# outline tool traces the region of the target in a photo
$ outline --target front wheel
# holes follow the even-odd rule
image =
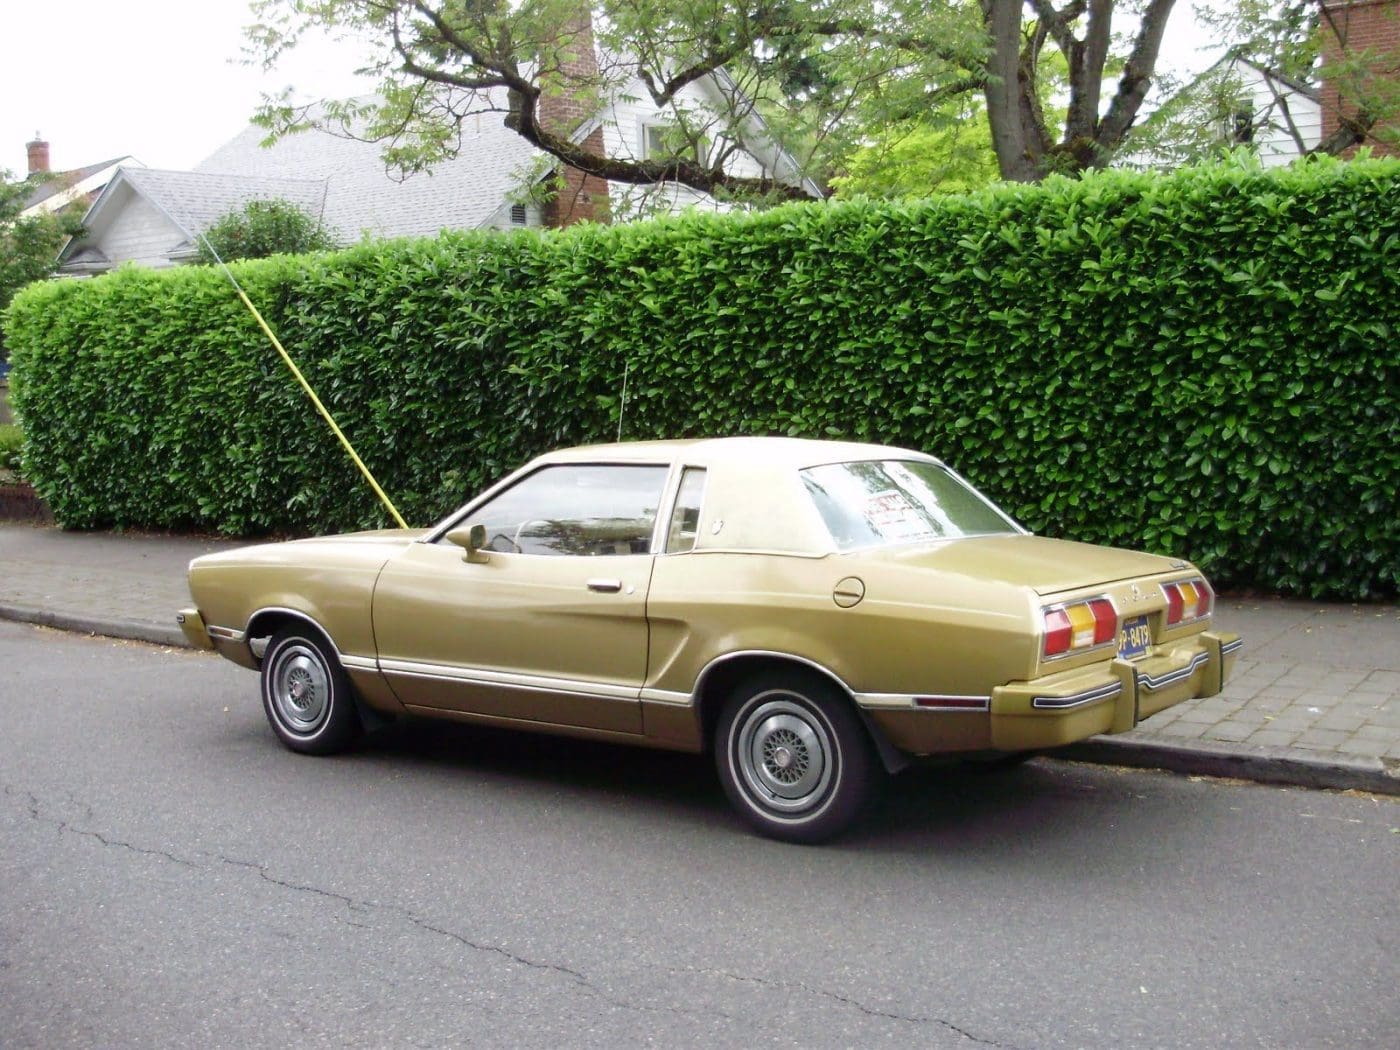
[[[363,729],[346,674],[330,648],[316,633],[298,625],[291,625],[274,634],[264,655],[261,671],[261,690],[265,712],[274,731],[285,746],[300,753],[325,755],[342,750],[360,736]]]
[[[814,843],[839,834],[859,816],[874,795],[880,771],[870,740],[848,700],[836,688],[817,678],[793,673],[771,673],[753,678],[739,687],[726,704],[716,730],[715,757],[721,782],[732,806],[762,834],[789,842]]]

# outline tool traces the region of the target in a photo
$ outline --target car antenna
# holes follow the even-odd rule
[[[630,366],[630,360],[624,359],[624,372],[617,430],[617,440],[621,442],[626,403],[626,398],[628,374]]]
[[[331,429],[372,489],[383,503],[398,526],[403,529],[409,528],[406,522],[355,450],[282,344],[241,286],[228,266],[213,247],[202,230],[198,235],[236,291],[243,304],[247,307],[286,365]]]

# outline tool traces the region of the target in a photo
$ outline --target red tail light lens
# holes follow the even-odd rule
[[[1118,619],[1111,602],[1106,598],[1093,599],[1088,603],[1095,622],[1094,645],[1106,644],[1116,638],[1118,627]]]
[[[1096,598],[1043,608],[1044,640],[1042,657],[1049,658],[1110,643],[1116,639],[1119,620],[1112,604],[1107,598]]]
[[[1070,650],[1072,627],[1068,616],[1062,607],[1043,609],[1045,638],[1044,647],[1044,655],[1048,657],[1062,654]]]
[[[1167,604],[1167,625],[1171,626],[1208,617],[1213,610],[1214,594],[1208,583],[1202,578],[1198,577],[1189,580],[1161,585]]]

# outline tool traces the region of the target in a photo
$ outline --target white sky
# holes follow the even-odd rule
[[[38,130],[50,144],[53,170],[65,170],[128,154],[152,168],[189,169],[246,126],[263,92],[274,93],[291,83],[304,98],[351,96],[366,89],[352,74],[360,59],[352,46],[324,41],[303,43],[271,74],[239,64],[243,25],[253,21],[246,0],[19,0],[5,5],[0,43],[0,168],[22,177],[27,170],[25,145]],[[1162,66],[1182,72],[1203,68],[1219,49],[1206,56],[1197,50],[1209,40],[1193,23],[1190,0],[1178,0],[1169,27]]]
[[[65,170],[128,154],[150,167],[187,170],[246,127],[264,92],[275,93],[290,83],[310,97],[352,95],[363,91],[352,74],[360,59],[353,49],[319,40],[302,46],[271,74],[240,64],[243,26],[253,21],[246,0],[18,0],[7,4],[0,25],[0,167],[20,177],[28,171],[25,145],[38,130],[50,144],[52,169]]]

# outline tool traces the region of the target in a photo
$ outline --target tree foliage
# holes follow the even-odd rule
[[[24,216],[26,202],[36,189],[55,176],[41,176],[15,181],[9,172],[0,170],[0,312],[6,308],[17,291],[31,282],[50,276],[56,268],[58,252],[67,238],[81,232],[80,215],[70,210]],[[0,354],[4,351],[4,340],[0,338]]]
[[[946,134],[948,115],[982,114],[1000,178],[1024,182],[1104,167],[1122,150],[1158,74],[1160,47],[1177,0],[600,0],[587,21],[578,0],[258,0],[249,52],[270,67],[310,29],[349,35],[372,49],[366,71],[380,79],[379,98],[304,108],[271,100],[260,117],[276,136],[312,124],[344,134],[384,141],[386,160],[405,172],[423,170],[463,149],[463,131],[481,114],[494,114],[555,162],[634,187],[668,181],[717,195],[774,200],[804,197],[797,174],[825,184],[834,177],[902,193],[915,180],[876,162],[913,163],[935,181],[966,164],[967,138]],[[1253,49],[1255,59],[1305,81],[1315,73],[1319,0],[1216,0],[1220,40]],[[662,110],[669,126],[666,150],[605,151],[599,139],[579,138],[580,118],[552,118],[551,100],[564,100],[589,113],[638,78],[642,100]],[[780,145],[796,162],[797,172],[767,168],[759,176],[736,175],[732,161],[744,142]],[[1352,93],[1362,103],[1350,127],[1366,132],[1380,109]],[[1359,55],[1334,70],[1339,77],[1363,71]],[[692,90],[699,81],[709,85],[701,101]],[[1343,148],[1340,141],[1321,145],[1323,153]],[[1371,78],[1370,97],[1383,93]]]
[[[331,249],[338,246],[336,238],[321,221],[288,201],[273,198],[252,200],[220,217],[205,232],[199,243],[197,261],[208,264],[217,260],[256,259],[278,254],[297,254]]]

